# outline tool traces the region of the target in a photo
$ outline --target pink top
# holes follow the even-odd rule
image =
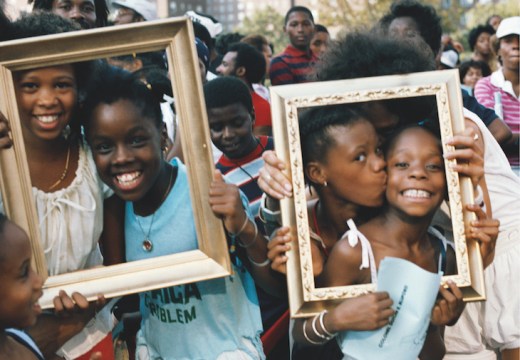
[[[510,128],[513,134],[520,134],[520,98],[514,93],[512,83],[504,79],[503,71],[499,70],[488,76],[478,81],[475,87],[474,94],[475,98],[484,106],[495,110],[496,114],[501,116],[504,121]],[[511,165],[518,166],[520,163],[518,150],[506,154]]]

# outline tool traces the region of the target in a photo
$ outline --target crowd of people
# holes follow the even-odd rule
[[[233,270],[232,276],[144,292],[108,300],[102,296],[90,303],[80,292],[58,294],[52,311],[42,311],[38,304],[43,289],[42,277],[31,268],[31,247],[26,233],[0,212],[0,359],[221,359],[357,359],[351,351],[350,335],[383,328],[408,311],[417,312],[407,326],[416,335],[413,345],[387,344],[387,351],[404,359],[520,359],[520,209],[520,175],[519,152],[520,117],[519,50],[520,16],[504,18],[496,15],[470,31],[471,59],[460,63],[461,45],[442,33],[441,20],[434,8],[417,0],[395,0],[383,17],[369,30],[350,29],[334,40],[325,26],[316,24],[311,10],[300,5],[289,8],[281,25],[288,39],[287,47],[278,53],[263,34],[222,33],[222,25],[210,15],[188,10],[193,26],[198,63],[216,169],[209,190],[209,206],[225,227]],[[53,275],[198,249],[186,167],[183,161],[179,123],[164,53],[147,52],[71,64],[61,64],[13,72],[13,80],[48,273]],[[286,164],[275,155],[269,86],[414,73],[459,68],[466,130],[446,140],[453,150],[443,153],[436,104],[429,96],[317,107],[302,111],[298,119],[307,199],[313,273],[318,287],[376,283],[383,258],[401,258],[430,273],[457,274],[450,215],[444,212],[447,188],[444,160],[453,161],[453,170],[470,179],[476,200],[462,209],[476,218],[465,225],[465,237],[478,243],[484,269],[486,301],[464,304],[462,290],[451,280],[430,299],[432,305],[396,308],[397,300],[383,290],[340,301],[333,309],[305,319],[288,319],[287,264],[297,240],[290,228],[281,226],[280,200],[294,195]],[[144,0],[112,0],[113,15],[105,0],[34,0],[32,12],[11,20],[0,11],[0,42],[157,19],[154,3]],[[11,146],[9,119],[0,113],[0,150]]]

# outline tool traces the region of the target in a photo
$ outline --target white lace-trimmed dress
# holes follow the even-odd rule
[[[33,193],[35,200],[41,234],[41,239],[50,276],[92,267],[102,265],[103,261],[98,242],[103,229],[103,201],[114,193],[98,178],[96,168],[90,150],[87,145],[83,144],[80,146],[78,166],[74,179],[68,187],[49,193],[33,187]]]
[[[102,265],[103,260],[98,243],[103,227],[103,201],[114,193],[98,178],[95,165],[90,150],[86,144],[81,144],[79,152],[79,160],[74,179],[68,187],[48,193],[33,187],[33,191],[39,222],[40,236],[50,276]],[[3,200],[0,204],[3,212]]]

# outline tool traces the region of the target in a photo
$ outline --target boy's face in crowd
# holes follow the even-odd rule
[[[52,7],[52,12],[63,17],[76,21],[83,29],[88,29],[96,27],[96,19],[97,21],[96,10],[94,0],[54,0]]]
[[[235,103],[224,107],[212,108],[207,109],[209,123],[210,129],[211,139],[215,146],[220,150],[229,158],[240,158],[248,154],[256,148],[257,142],[253,134],[252,129],[254,122],[254,114],[249,113],[246,107],[241,103]]]
[[[5,327],[25,328],[35,324],[38,316],[41,312],[41,308],[38,303],[38,299],[42,296],[42,291],[43,279],[31,267],[31,248],[29,239],[24,231],[13,223],[7,220],[0,241],[3,250],[0,259],[0,304],[0,326]]]
[[[284,31],[289,37],[291,45],[298,49],[305,51],[309,49],[310,43],[312,38],[314,34],[314,24],[307,13],[298,11],[290,13],[287,22],[284,27]]]
[[[322,31],[320,32],[316,32],[314,35],[310,44],[310,47],[312,51],[316,56],[320,57],[324,54],[328,47],[330,39],[330,37],[328,33]]]
[[[235,61],[237,56],[237,52],[227,52],[223,58],[221,63],[217,68],[216,70],[219,76],[229,76],[234,75],[235,71]]]
[[[446,192],[446,183],[443,158],[440,141],[425,129],[415,127],[403,131],[393,143],[386,155],[388,179],[386,195],[388,203],[399,212],[414,217],[433,215],[443,200]]]

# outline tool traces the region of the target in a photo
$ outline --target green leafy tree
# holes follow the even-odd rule
[[[234,30],[246,35],[253,34],[263,34],[273,45],[275,54],[282,51],[288,43],[288,41],[283,31],[284,20],[284,16],[280,14],[277,10],[270,6],[268,6],[264,9],[256,12],[252,18],[246,17],[243,22],[242,26]]]
[[[386,13],[392,1],[390,0],[336,0],[332,1],[326,0],[320,0],[319,5],[319,23],[332,28],[339,27],[344,31],[348,31],[359,28],[370,28]]]
[[[506,0],[504,1],[495,1],[487,2],[483,3],[482,1],[476,3],[472,8],[466,15],[465,18],[467,22],[466,25],[468,29],[470,29],[476,26],[485,22],[490,15],[497,14],[504,18],[514,16],[520,16],[520,10],[517,0]]]

